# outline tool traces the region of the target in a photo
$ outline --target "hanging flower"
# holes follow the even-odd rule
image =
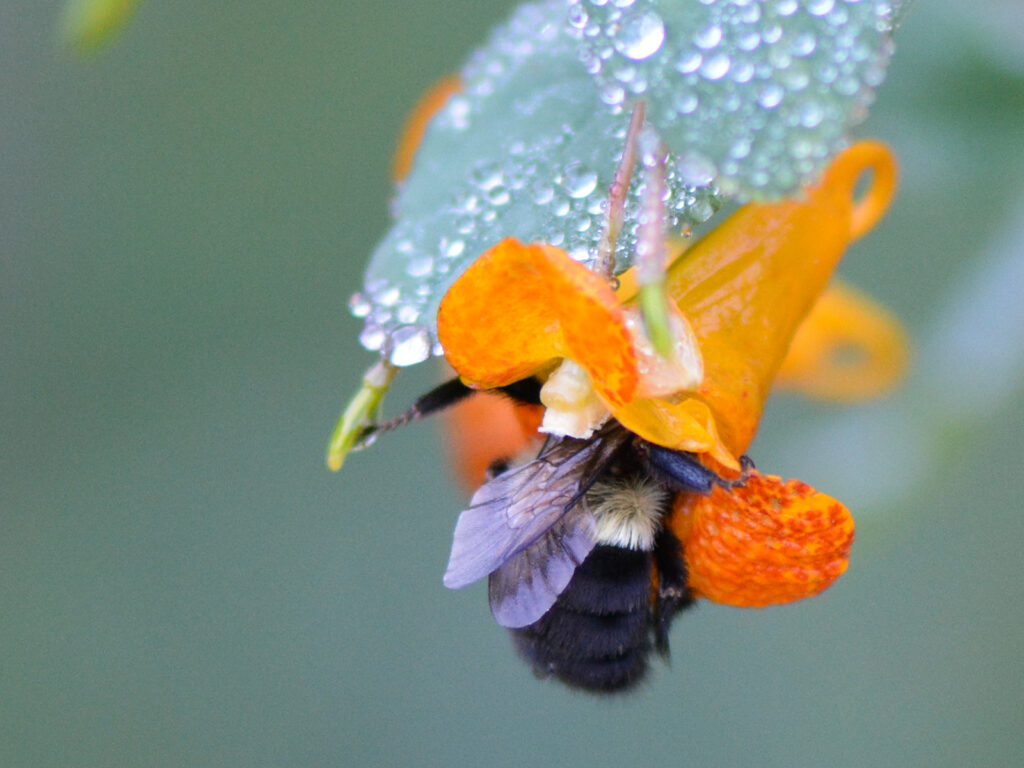
[[[878,393],[902,375],[906,359],[901,331],[890,318],[844,288],[828,288],[828,282],[848,242],[868,231],[885,211],[895,185],[895,164],[884,145],[865,142],[844,151],[802,200],[746,206],[678,258],[668,269],[668,289],[674,305],[692,330],[703,368],[703,377],[661,397],[645,395],[646,357],[637,351],[637,328],[629,320],[636,283],[628,272],[620,277],[618,293],[603,279],[556,248],[506,240],[481,257],[455,282],[441,303],[437,327],[448,361],[469,386],[490,390],[533,376],[546,378],[568,359],[584,371],[595,398],[627,430],[656,445],[697,454],[705,465],[731,477],[738,476],[741,458],[755,435],[768,394],[779,371],[786,371],[789,386],[827,396],[850,398]],[[785,602],[819,593],[846,569],[854,526],[845,506],[804,484],[754,472],[742,486],[715,489],[711,495],[679,494],[669,524],[683,545],[693,592],[719,602],[749,607]],[[471,439],[492,421],[459,419],[458,439]],[[857,359],[857,367],[830,364],[829,354],[838,350]],[[856,199],[856,184],[864,173],[874,174],[870,188]],[[535,418],[523,432],[523,442],[536,425]]]
[[[863,118],[890,56],[898,2],[846,4],[840,14],[735,14],[734,3],[638,0],[628,5],[553,1],[523,5],[462,68],[426,95],[408,122],[395,161],[394,225],[378,245],[350,309],[365,322],[360,342],[381,355],[342,414],[327,453],[333,470],[377,434],[455,404],[452,447],[473,498],[459,517],[444,583],[455,588],[486,577],[492,613],[536,672],[591,691],[622,690],[643,677],[652,648],[666,653],[673,616],[699,597],[729,605],[759,607],[813,596],[829,586],[847,567],[855,527],[847,507],[801,482],[758,473],[746,455],[774,385],[841,402],[881,394],[901,376],[907,349],[899,325],[868,299],[829,281],[847,245],[876,224],[894,192],[895,163],[885,146],[867,141],[846,149],[850,128]],[[381,400],[397,371],[443,353],[457,374],[389,421],[378,420]],[[724,202],[748,203],[687,249],[682,234],[704,225]],[[873,176],[863,195],[855,190],[865,175]],[[799,62],[774,53],[791,49]]]
[[[874,373],[884,380],[899,378],[905,362],[902,337],[892,320],[863,303],[838,305],[846,290],[827,290],[828,282],[847,244],[871,228],[887,207],[895,184],[895,165],[886,147],[867,141],[845,151],[804,199],[746,206],[677,259],[668,269],[668,291],[676,307],[692,329],[703,360],[703,380],[690,390],[665,399],[637,395],[643,379],[626,314],[636,286],[630,271],[620,276],[617,295],[607,282],[554,247],[505,240],[472,264],[446,293],[438,315],[438,333],[448,360],[467,384],[480,389],[494,388],[555,367],[561,359],[570,358],[588,373],[596,396],[624,427],[659,445],[706,454],[728,468],[738,469],[738,459],[753,439],[768,394],[801,324],[817,331],[817,338],[805,338],[797,350],[803,359],[822,352],[843,328],[848,344],[864,351],[861,369],[885,359],[888,369]],[[791,363],[786,368],[793,387],[823,372],[812,363]],[[864,172],[874,173],[873,186],[857,201],[854,197],[855,184]],[[832,330],[821,331],[828,314]],[[864,387],[872,391],[879,386],[868,381]]]

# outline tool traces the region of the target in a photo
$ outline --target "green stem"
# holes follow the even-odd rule
[[[646,332],[655,351],[663,358],[672,359],[673,349],[675,341],[669,322],[669,315],[667,289],[667,282],[662,279],[658,281],[644,284],[639,288],[639,301]]]
[[[336,471],[341,468],[348,453],[355,448],[360,437],[368,426],[373,422],[379,410],[381,402],[396,374],[398,369],[387,361],[381,359],[364,374],[361,386],[348,402],[331,436],[328,447],[326,461],[330,470]]]

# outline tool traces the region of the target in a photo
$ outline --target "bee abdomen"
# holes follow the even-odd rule
[[[644,677],[651,648],[650,625],[651,553],[604,545],[596,547],[575,572],[569,584],[549,611],[535,623],[512,632],[517,648],[540,676],[554,676],[568,685],[598,692],[619,690],[630,687]]]

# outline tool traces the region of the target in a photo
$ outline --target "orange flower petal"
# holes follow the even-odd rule
[[[754,436],[772,383],[795,333],[824,289],[849,241],[863,234],[880,218],[892,197],[895,181],[895,161],[885,145],[863,141],[842,153],[803,199],[745,206],[685,252],[668,270],[669,292],[691,324],[700,343],[705,365],[705,383],[696,393],[711,407],[725,445],[734,456],[744,453]],[[645,419],[656,419],[659,407],[667,430],[674,420],[669,404],[654,404]],[[866,173],[874,174],[871,186],[859,199],[855,198],[857,182]],[[628,275],[623,277],[623,286],[635,283]]]
[[[677,499],[670,525],[683,544],[690,586],[696,593],[713,601],[739,607],[759,607],[790,602],[822,592],[846,570],[854,535],[854,521],[843,504],[797,480],[783,481],[779,478],[753,472],[745,486],[726,491],[717,487],[711,496],[681,494]]]
[[[411,169],[414,158],[429,123],[434,116],[447,102],[450,97],[462,90],[462,84],[457,76],[451,75],[443,78],[434,84],[421,98],[409,115],[403,128],[392,163],[392,179],[397,182],[402,181],[408,174]]]
[[[635,355],[620,306],[608,282],[555,247],[524,244],[508,238],[483,255],[462,274],[443,298],[438,314],[438,334],[449,362],[469,385],[484,388],[503,386],[536,373],[557,358],[569,357],[586,370],[598,394],[608,403],[620,406],[634,397],[638,381]]]
[[[664,399],[638,398],[624,406],[613,409],[614,416],[625,427],[648,441],[674,449],[709,455],[727,469],[739,472],[740,466],[738,460],[720,438],[714,418],[706,403],[692,397],[687,397],[677,404]]]
[[[905,375],[908,363],[908,345],[905,332],[898,320],[886,310],[856,290],[839,283],[833,283],[820,298],[796,334],[776,379],[776,386],[797,391],[815,398],[844,402],[877,397],[889,392]]]

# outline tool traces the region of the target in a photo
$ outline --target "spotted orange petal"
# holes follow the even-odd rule
[[[739,607],[759,607],[790,602],[818,594],[832,584],[846,569],[854,536],[854,522],[843,504],[797,480],[783,482],[780,478],[754,472],[745,485],[728,491],[717,487],[711,496],[681,494],[677,499],[670,525],[683,545],[691,588],[699,595],[717,602]]]
[[[616,406],[627,403],[635,396],[638,380],[636,357],[619,302],[607,281],[572,259],[564,251],[547,245],[525,245],[514,239],[506,239],[479,258],[456,280],[443,299],[437,316],[438,334],[449,362],[469,385],[484,388],[503,386],[539,372],[558,358],[571,358],[587,371],[596,391],[604,401]]]

